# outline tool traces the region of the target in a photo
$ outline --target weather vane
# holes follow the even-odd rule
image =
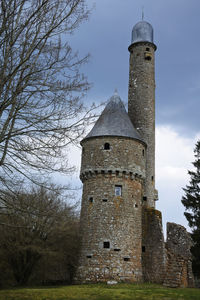
[[[144,6],[142,6],[142,22],[144,19]]]

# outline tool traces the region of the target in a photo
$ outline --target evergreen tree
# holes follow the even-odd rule
[[[192,237],[194,244],[191,250],[193,255],[193,271],[195,275],[200,276],[200,140],[199,140],[196,145],[194,151],[195,160],[193,163],[193,165],[195,169],[192,171],[187,171],[190,176],[190,180],[189,185],[186,185],[186,188],[183,189],[185,193],[185,194],[182,198],[182,202],[185,207],[186,211],[184,214],[192,230]]]

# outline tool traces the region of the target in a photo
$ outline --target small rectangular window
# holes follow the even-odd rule
[[[105,241],[104,243],[103,241],[103,248],[108,248],[106,249],[110,248],[110,242],[109,241]]]
[[[124,257],[124,261],[130,261],[130,258],[128,257]]]
[[[107,202],[107,199],[102,199],[103,202]]]
[[[93,203],[93,197],[89,197],[89,202],[92,203]]]
[[[147,197],[145,196],[143,196],[143,201],[147,201]]]
[[[115,196],[122,196],[122,186],[120,185],[116,185],[115,188]]]
[[[142,246],[142,252],[145,252],[146,248],[145,250],[145,246]]]

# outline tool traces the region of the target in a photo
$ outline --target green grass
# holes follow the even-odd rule
[[[164,288],[164,287],[158,285],[148,284],[118,284],[113,286],[109,286],[105,284],[95,284],[93,285],[78,285],[61,287],[39,288],[22,288],[14,289],[0,290],[0,300],[66,300],[70,299],[75,300],[132,300],[136,299],[141,300],[145,299],[146,300],[162,299],[167,300],[175,299],[180,300],[200,300],[200,289],[191,289],[187,288],[183,289],[179,288],[179,289]]]

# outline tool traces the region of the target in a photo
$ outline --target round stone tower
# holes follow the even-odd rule
[[[79,283],[90,282],[104,282],[110,280],[135,282],[134,281],[142,281],[141,251],[142,253],[142,206],[143,184],[145,176],[146,154],[146,145],[133,126],[122,102],[119,96],[115,93],[110,99],[107,105],[91,131],[81,142],[82,148],[82,160],[80,177],[83,183],[83,191],[81,213],[81,249],[79,262],[75,278],[75,282]]]
[[[156,45],[153,42],[153,29],[151,25],[145,21],[141,21],[134,26],[132,32],[132,42],[128,49],[130,53],[129,87],[128,104],[128,114],[134,126],[141,136],[147,145],[146,158],[146,175],[143,202],[147,207],[155,207],[155,200],[157,200],[157,196],[155,192],[155,68],[154,53],[156,49]]]

